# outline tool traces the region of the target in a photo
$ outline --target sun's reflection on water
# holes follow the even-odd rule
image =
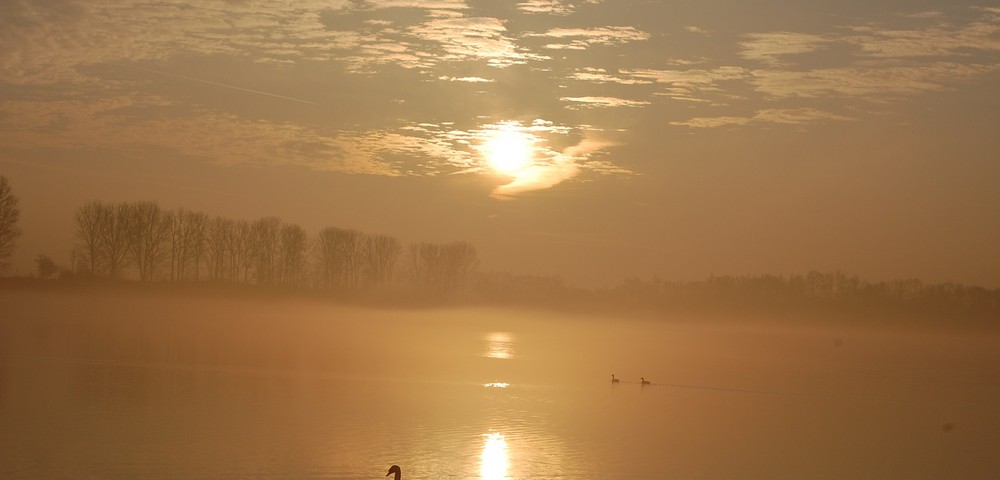
[[[486,344],[483,356],[488,358],[503,359],[511,359],[515,357],[516,353],[514,347],[514,340],[513,335],[507,332],[492,332],[485,337]]]
[[[497,480],[506,479],[509,465],[509,461],[507,444],[504,435],[494,432],[484,435],[485,441],[483,448],[480,469],[480,475],[483,480]]]

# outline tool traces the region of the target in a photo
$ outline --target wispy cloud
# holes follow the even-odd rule
[[[717,95],[722,92],[721,83],[726,82],[732,82],[745,80],[750,76],[750,72],[741,67],[733,66],[724,66],[712,69],[662,70],[642,69],[623,72],[631,77],[653,81],[664,86],[660,94],[676,100],[700,102],[708,102],[710,96]]]
[[[584,67],[570,74],[569,78],[582,81],[597,83],[613,83],[627,85],[650,84],[654,81],[627,75],[623,75],[619,73],[610,73],[605,69],[590,67]]]
[[[301,103],[313,105],[319,105],[318,103],[300,98],[252,89],[234,85],[178,74],[140,67],[132,67],[138,70],[147,72],[200,83],[215,86],[222,88],[239,91],[281,99]]]
[[[492,192],[495,197],[506,198],[525,192],[552,188],[585,172],[626,175],[632,172],[607,160],[596,158],[607,149],[617,144],[613,141],[598,137],[599,132],[581,127],[576,128],[542,119],[536,119],[527,123],[516,121],[503,121],[483,124],[472,129],[458,129],[451,125],[420,124],[407,126],[408,134],[418,136],[435,145],[448,145],[439,152],[439,160],[445,162],[440,168],[466,173],[494,175],[489,159],[485,157],[480,147],[491,140],[500,132],[517,135],[532,145],[533,157],[529,165],[502,178],[507,181]],[[573,137],[583,137],[568,147],[558,147]]]
[[[491,83],[495,82],[495,80],[472,76],[468,77],[461,77],[441,76],[437,78],[440,80],[452,82],[480,83]]]
[[[651,35],[632,26],[607,26],[609,27],[585,28],[558,28],[549,30],[543,33],[526,34],[525,37],[540,37],[563,40],[559,43],[551,43],[544,46],[548,49],[567,49],[584,50],[596,45],[608,46],[647,40]]]
[[[530,14],[540,14],[567,15],[571,14],[575,9],[575,5],[564,0],[526,0],[515,4],[520,11]]]
[[[489,66],[502,67],[525,63],[529,60],[543,60],[548,57],[535,54],[517,46],[513,39],[506,35],[506,28],[500,19],[489,17],[455,17],[436,19],[410,28],[409,33],[423,40],[435,42],[443,48],[445,54],[440,59],[446,61],[461,61],[473,59],[486,60]]]
[[[407,8],[412,8],[428,10],[464,10],[469,8],[468,4],[463,0],[366,0],[362,2],[363,8],[372,9]]]
[[[0,81],[16,84],[86,83],[92,81],[80,68],[106,63],[130,61],[162,61],[181,55],[212,55],[241,56],[263,62],[294,62],[308,59],[331,60],[336,53],[358,44],[357,33],[327,30],[318,20],[321,11],[347,4],[347,0],[335,1],[324,4],[300,3],[242,2],[194,4],[177,0],[151,1],[72,2],[12,2],[5,5],[0,20],[3,41],[0,50]]]
[[[905,58],[935,56],[966,56],[970,50],[1000,51],[1000,23],[983,19],[958,28],[945,25],[939,25],[916,29],[889,29],[866,26],[852,27],[853,34],[842,40],[859,48],[862,56],[885,58]]]
[[[871,100],[881,100],[891,96],[910,95],[953,88],[957,82],[968,81],[982,76],[1000,71],[1000,64],[964,64],[948,62],[936,62],[919,65],[830,68],[801,71],[755,70],[750,81],[759,92],[775,97],[806,97],[811,98],[832,96],[855,97]]]
[[[672,125],[699,128],[714,128],[728,126],[740,126],[763,123],[793,125],[802,125],[825,121],[849,121],[854,119],[849,117],[811,108],[786,108],[782,109],[766,109],[758,111],[752,117],[728,116],[706,117],[698,117],[683,121],[670,122]]]
[[[288,122],[243,119],[235,115],[198,109],[189,112],[183,117],[156,115],[174,105],[161,97],[132,94],[95,100],[34,101],[28,100],[3,102],[0,107],[16,117],[0,117],[0,143],[43,149],[142,151],[169,151],[179,155],[232,165],[252,164],[259,165],[287,164],[325,170],[380,175],[399,175],[401,170],[377,155],[378,151],[366,146],[366,135],[350,133],[331,134],[309,127]]]
[[[821,35],[790,32],[769,32],[767,33],[754,33],[745,35],[749,40],[740,43],[740,54],[744,59],[772,64],[782,63],[784,56],[811,53],[825,47],[831,40]]]
[[[567,108],[587,108],[610,107],[632,107],[649,105],[651,102],[624,99],[615,97],[591,96],[584,96],[582,97],[560,97],[560,101],[573,103]]]
[[[508,183],[497,187],[493,192],[493,197],[506,198],[527,192],[551,188],[578,175],[583,168],[590,168],[600,171],[604,164],[597,162],[592,162],[592,158],[608,148],[614,146],[615,142],[586,137],[579,142],[558,152],[551,151],[547,158],[538,162],[521,172]],[[632,173],[624,169],[618,169],[615,173]]]

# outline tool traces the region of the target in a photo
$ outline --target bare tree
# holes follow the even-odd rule
[[[314,251],[316,266],[317,283],[320,287],[327,288],[339,285],[339,272],[337,262],[337,238],[339,229],[331,227],[327,227],[320,231],[317,235],[314,244]]]
[[[456,241],[445,245],[443,249],[449,280],[449,284],[453,289],[460,290],[466,290],[472,275],[479,264],[477,253],[474,246],[470,243],[465,241]]]
[[[116,278],[128,263],[127,204],[112,205],[93,200],[79,209],[75,215],[76,229],[76,255],[81,263],[78,267],[90,274],[107,276]]]
[[[7,179],[5,176],[0,175],[0,273],[5,272],[9,268],[10,264],[9,260],[13,253],[15,245],[15,239],[20,235],[21,231],[17,224],[20,213],[18,206],[18,198],[13,195]]]
[[[407,260],[409,264],[409,272],[411,280],[414,285],[420,285],[423,280],[424,271],[420,256],[421,244],[419,243],[409,243],[407,246]]]
[[[281,230],[281,220],[276,217],[264,217],[252,223],[252,255],[255,267],[255,279],[258,284],[274,284],[276,280],[277,262],[279,253]]]
[[[128,210],[128,204],[120,203],[116,205],[107,205],[102,210],[99,233],[105,270],[110,278],[118,278],[121,272],[128,264],[128,230],[127,226]]]
[[[441,259],[441,246],[438,244],[421,242],[418,248],[418,258],[416,261],[419,266],[418,269],[421,273],[418,283],[426,287],[439,288],[444,284],[444,274],[443,263]]]
[[[221,217],[215,217],[209,223],[206,230],[205,244],[206,262],[210,280],[232,280],[234,276],[229,273],[231,269],[230,265],[231,257],[229,250],[232,244],[232,238],[234,234],[235,222]]]
[[[281,229],[279,256],[279,264],[280,281],[283,285],[294,286],[299,286],[304,283],[306,270],[306,253],[308,245],[307,234],[299,225],[284,225]]]
[[[233,279],[238,281],[242,278],[243,283],[249,283],[249,277],[252,265],[255,259],[253,250],[254,242],[251,224],[245,220],[241,220],[235,224],[233,233],[230,237],[230,242],[229,249],[231,260],[231,267],[233,270]]]
[[[369,285],[383,287],[391,283],[397,260],[401,251],[400,243],[396,238],[381,234],[375,234],[365,236],[364,246],[365,270]]]
[[[172,215],[170,238],[171,249],[171,279],[176,281],[183,280],[198,280],[201,260],[204,254],[205,236],[207,222],[207,214],[182,209]]]
[[[81,207],[76,213],[74,218],[76,225],[76,256],[80,263],[73,267],[89,274],[98,275],[101,262],[101,251],[99,230],[104,206],[100,201],[92,201]]]
[[[320,284],[327,287],[356,288],[359,284],[363,267],[362,254],[362,233],[357,231],[331,227],[323,229],[317,236],[316,245],[316,251]]]
[[[148,281],[154,278],[157,270],[166,259],[168,254],[168,240],[170,236],[171,217],[161,210],[157,204],[152,202],[138,202],[127,206],[126,223],[129,255],[132,263],[136,267],[141,281]]]
[[[478,260],[475,248],[470,242],[457,241],[445,244],[423,243],[409,246],[410,261],[417,284],[429,288],[445,291],[456,291],[466,289],[470,279],[478,264]]]

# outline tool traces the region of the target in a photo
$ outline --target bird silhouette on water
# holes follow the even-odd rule
[[[620,383],[620,379],[616,379],[613,373],[611,376],[611,383]]]
[[[392,465],[389,469],[388,473],[385,475],[388,476],[394,474],[395,474],[394,479],[395,480],[400,480],[401,476],[401,470],[399,466],[397,465]]]
[[[640,377],[641,381],[641,385],[649,385],[650,383],[650,381],[645,380],[644,377]]]

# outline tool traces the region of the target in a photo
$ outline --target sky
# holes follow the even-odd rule
[[[477,245],[482,270],[560,276],[572,286],[613,286],[630,277],[694,280],[714,275],[796,274],[838,270],[872,280],[908,278],[1000,288],[1000,4],[987,1],[733,1],[518,0],[134,1],[8,0],[0,3],[0,172],[20,199],[22,235],[14,258],[16,271],[29,274],[39,253],[67,265],[73,241],[73,213],[87,201],[156,201],[166,209],[186,208],[231,218],[281,217],[314,233],[328,225],[394,235],[405,242],[467,240]]]

